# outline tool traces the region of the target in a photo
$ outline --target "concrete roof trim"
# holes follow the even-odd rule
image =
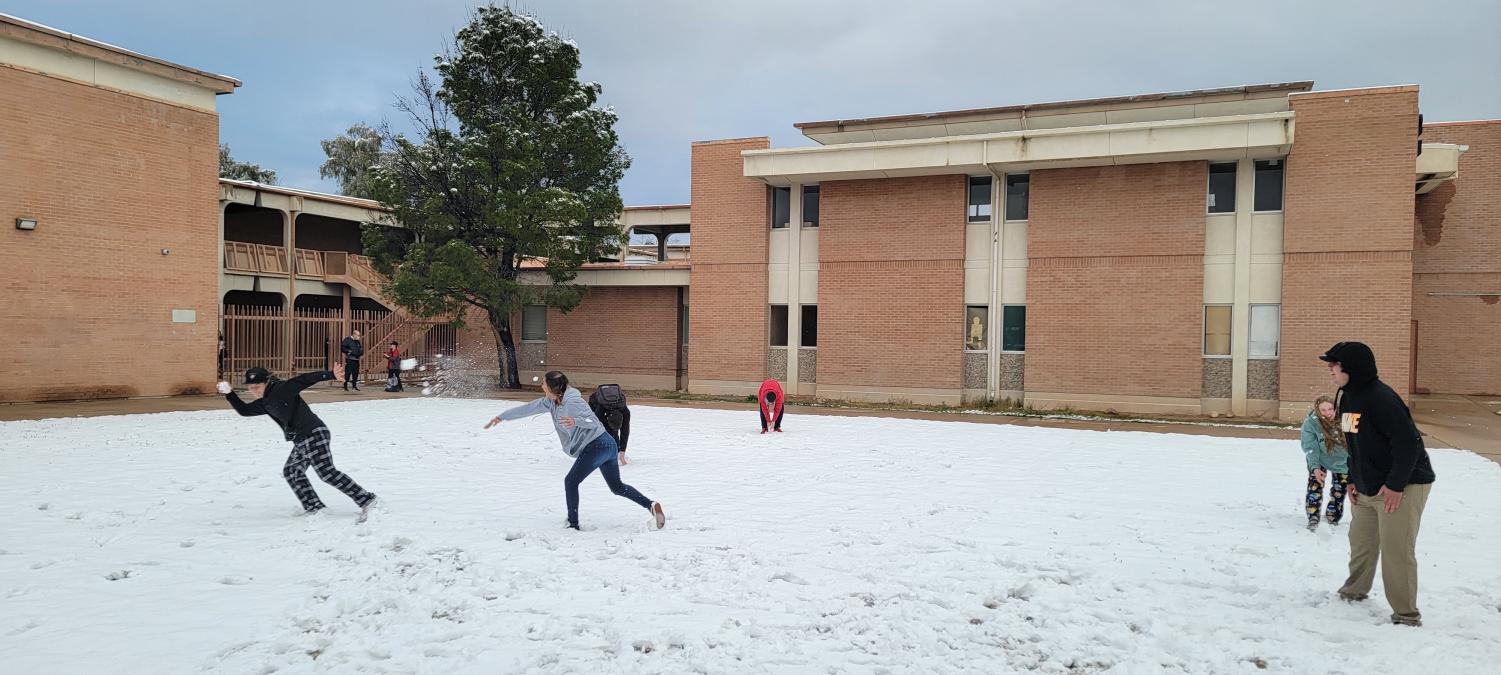
[[[95,58],[102,58],[122,66],[156,75],[167,75],[174,79],[199,86],[219,94],[231,93],[243,83],[238,79],[186,66],[64,31],[8,14],[0,13],[0,34],[8,34],[15,38],[36,44]]]
[[[863,127],[871,125],[908,122],[930,122],[954,120],[1014,112],[1051,111],[1062,109],[1106,106],[1220,96],[1231,94],[1253,94],[1285,91],[1291,93],[1307,91],[1313,87],[1313,81],[1261,84],[1194,90],[1049,102],[923,113],[794,123],[794,127],[808,134],[827,126],[835,130],[851,126]]]

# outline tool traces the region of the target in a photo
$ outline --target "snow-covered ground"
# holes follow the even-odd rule
[[[405,399],[315,406],[332,428],[336,464],[383,498],[387,508],[361,526],[348,499],[313,479],[330,509],[305,519],[279,473],[288,448],[271,421],[210,412],[0,423],[0,670],[10,673],[347,672],[374,673],[617,672],[1480,673],[1501,660],[1501,466],[1457,450],[1433,451],[1437,476],[1419,544],[1425,628],[1392,627],[1380,589],[1363,605],[1333,599],[1347,564],[1344,531],[1304,531],[1302,459],[1295,442],[850,417],[788,417],[785,433],[761,436],[755,413],[637,407],[627,481],[667,506],[668,529],[650,530],[646,511],[610,494],[597,474],[582,487],[583,532],[564,531],[562,477],[569,465],[545,416],[481,431],[487,418],[512,402]]]

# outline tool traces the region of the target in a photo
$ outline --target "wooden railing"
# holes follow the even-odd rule
[[[418,358],[421,365],[434,365],[437,354],[452,355],[456,336],[450,325],[440,319],[415,317],[390,300],[385,292],[387,281],[374,267],[370,258],[345,252],[296,249],[295,260],[297,276],[345,284],[360,290],[392,311],[351,310],[348,320],[349,330],[360,330],[366,351],[360,362],[361,380],[383,380],[386,370],[385,352],[391,340],[397,340],[405,357]],[[285,375],[330,367],[334,359],[342,359],[339,347],[346,333],[341,309],[297,308],[291,323],[293,335],[291,372],[287,370],[286,358],[288,321],[284,308],[251,306],[225,306],[226,371],[233,373],[258,365]],[[224,268],[230,272],[287,276],[285,247],[239,242],[224,242]]]

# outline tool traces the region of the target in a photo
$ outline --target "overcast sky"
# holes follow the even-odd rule
[[[942,1],[537,0],[513,3],[581,46],[584,78],[604,85],[603,101],[620,113],[619,131],[633,164],[621,187],[626,204],[681,203],[689,199],[689,143],[695,140],[767,135],[775,146],[809,145],[791,125],[795,122],[1310,79],[1321,89],[1418,83],[1423,111],[1430,121],[1501,118],[1501,3],[1496,0],[1246,0]],[[241,79],[245,86],[219,100],[222,138],[238,158],[276,169],[284,185],[332,192],[316,171],[324,156],[318,142],[360,121],[398,120],[391,104],[467,19],[473,0],[93,0],[3,0],[1,11],[150,55]]]

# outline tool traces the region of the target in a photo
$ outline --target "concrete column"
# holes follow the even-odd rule
[[[657,247],[658,251],[657,258],[659,262],[662,262],[668,260],[667,240],[668,236],[664,231],[659,230],[657,234]]]
[[[786,380],[783,391],[789,396],[797,394],[799,378],[798,359],[800,344],[801,304],[800,283],[801,257],[800,244],[802,224],[802,184],[792,184],[791,189],[790,200],[790,221],[788,227],[789,244],[788,249],[788,338]]]
[[[286,305],[285,339],[284,343],[285,349],[284,368],[286,372],[291,373],[295,371],[294,365],[295,349],[295,306],[297,273],[296,264],[296,247],[295,243],[296,223],[300,210],[295,209],[284,213],[286,225],[285,229],[286,235],[284,239],[287,259],[287,268],[289,272],[289,281]]]
[[[991,237],[989,287],[987,318],[987,397],[991,402],[999,398],[1001,358],[1000,330],[1003,311],[1001,302],[1004,279],[1003,269],[1004,187],[1004,173],[992,171],[992,213],[990,223],[990,233]]]
[[[1252,231],[1252,217],[1254,205],[1254,160],[1242,158],[1237,163],[1236,180],[1234,285],[1231,346],[1232,372],[1231,413],[1237,416],[1248,415],[1248,372]]]

